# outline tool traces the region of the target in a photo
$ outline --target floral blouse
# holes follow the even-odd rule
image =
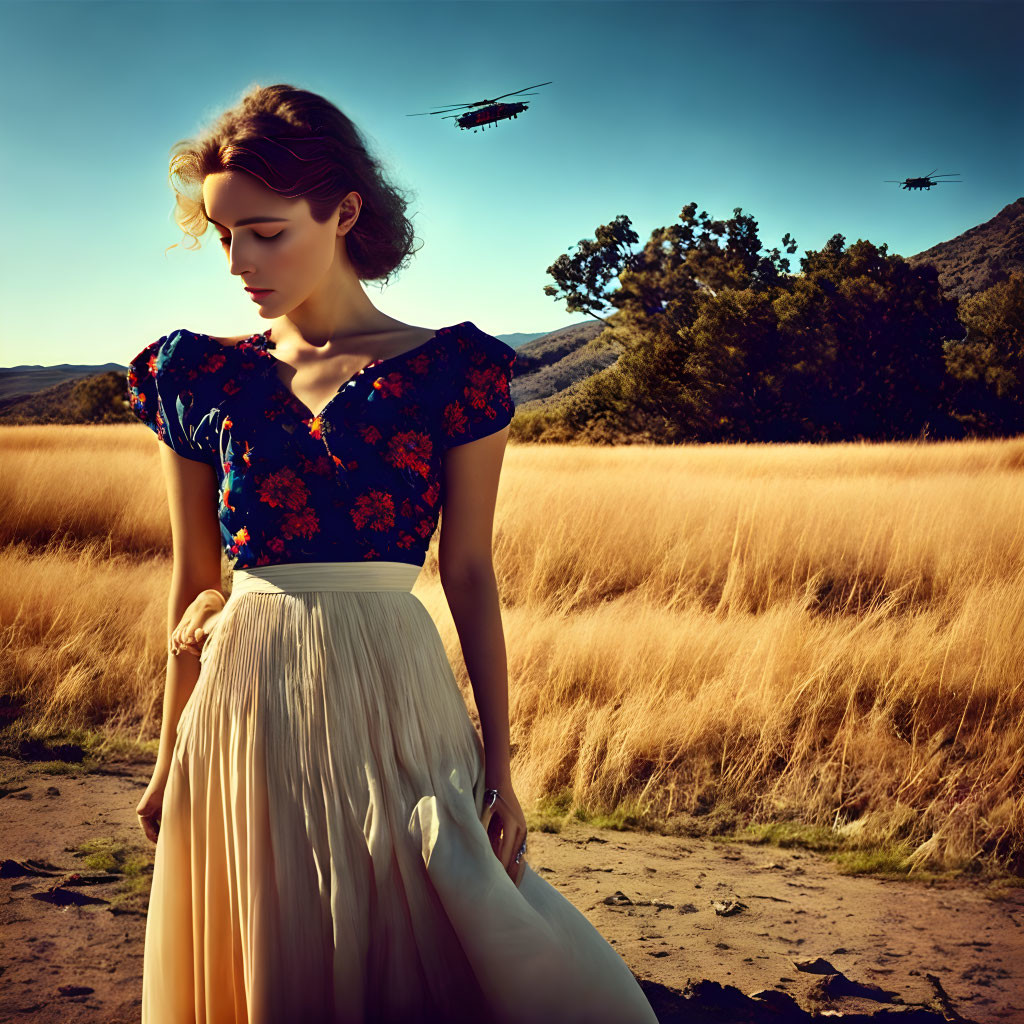
[[[217,477],[217,508],[223,547],[233,570],[288,562],[386,560],[422,565],[443,504],[442,457],[448,449],[500,430],[510,422],[515,408],[509,391],[516,350],[467,321],[438,330],[431,339],[399,355],[372,362],[342,384],[319,414],[314,415],[279,378],[269,329],[235,344],[222,344],[209,336],[180,328],[146,346],[130,363],[127,378],[130,408],[168,447],[186,458],[211,464]]]

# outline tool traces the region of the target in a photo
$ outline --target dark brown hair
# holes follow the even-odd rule
[[[386,181],[379,162],[369,154],[362,136],[349,118],[322,96],[284,84],[251,87],[236,105],[222,113],[197,137],[180,141],[172,147],[169,178],[176,195],[174,219],[195,244],[185,247],[194,250],[210,224],[202,195],[202,183],[208,174],[238,169],[253,175],[269,188],[286,198],[306,197],[313,219],[322,224],[336,212],[344,195],[356,190],[363,200],[357,221],[345,237],[348,256],[360,280],[388,280],[392,273],[403,268],[413,252],[413,226],[405,214],[407,202],[398,188]]]

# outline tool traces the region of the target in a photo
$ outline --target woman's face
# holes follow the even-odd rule
[[[274,318],[288,313],[319,292],[337,273],[353,272],[342,238],[355,223],[362,202],[358,193],[350,192],[341,202],[338,215],[321,224],[312,219],[307,200],[283,198],[246,172],[226,171],[208,175],[203,184],[203,196],[207,216],[218,233],[231,273],[240,277],[244,288],[269,289],[254,296],[262,317]]]

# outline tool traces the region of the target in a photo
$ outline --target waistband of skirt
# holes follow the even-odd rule
[[[232,570],[232,594],[249,592],[286,593],[321,591],[411,591],[422,567],[415,564],[383,560],[283,563]]]

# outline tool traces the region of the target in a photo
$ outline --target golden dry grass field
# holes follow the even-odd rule
[[[502,600],[509,662],[514,777],[532,824],[565,816],[668,832],[743,833],[835,851],[847,870],[914,873],[1021,871],[1024,826],[1024,439],[954,443],[591,447],[509,445],[499,496],[494,558]],[[0,690],[8,737],[68,735],[103,740],[110,749],[142,740],[155,752],[165,661],[170,531],[156,440],[141,426],[1,427],[0,608],[3,642]],[[437,576],[435,538],[415,591],[437,621],[471,711],[475,713],[456,635]]]

